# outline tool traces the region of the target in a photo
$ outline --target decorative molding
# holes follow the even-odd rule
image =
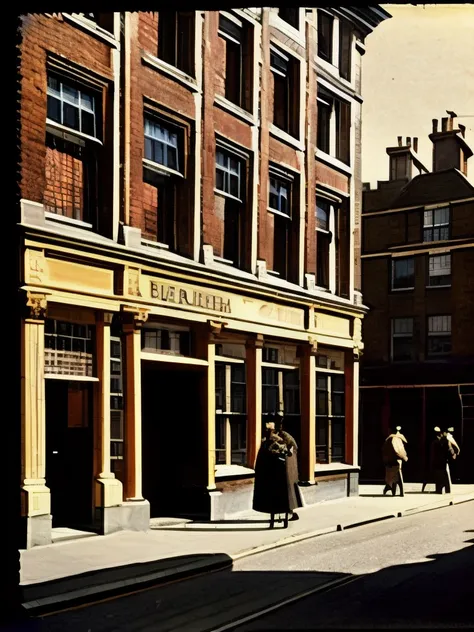
[[[245,344],[246,348],[250,349],[248,348],[262,349],[264,345],[264,338],[263,334],[256,334],[255,336],[247,339]]]
[[[138,330],[145,324],[148,319],[149,309],[137,307],[122,305],[121,308],[121,312],[123,323],[123,328],[125,332],[128,332]]]
[[[224,327],[228,325],[228,323],[220,321],[214,321],[210,320],[206,322],[208,325],[211,338],[220,336]]]
[[[128,279],[128,295],[134,296],[141,297],[142,295],[140,291],[140,269],[136,268],[127,268],[128,275],[127,273]]]
[[[46,317],[47,307],[47,298],[46,294],[34,293],[27,290],[27,301],[26,306],[29,311],[29,318],[36,320],[42,320]]]

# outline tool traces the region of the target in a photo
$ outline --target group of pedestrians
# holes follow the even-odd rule
[[[451,493],[451,482],[450,465],[460,453],[460,448],[453,436],[453,428],[442,431],[438,425],[434,429],[435,435],[432,441],[430,450],[429,465],[425,474],[422,486],[423,493],[427,484],[434,484],[436,493],[442,494],[444,489],[447,493]],[[402,470],[402,464],[408,460],[406,449],[407,439],[400,431],[402,427],[396,426],[396,432],[389,435],[385,441],[382,450],[382,456],[385,468],[385,482],[384,495],[390,491],[395,495],[398,487],[400,492],[400,496],[404,496],[404,486]]]

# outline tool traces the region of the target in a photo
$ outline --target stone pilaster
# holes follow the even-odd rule
[[[262,352],[264,341],[262,335],[258,334],[255,338],[248,339],[246,343],[246,360],[247,382],[247,467],[254,468],[257,455],[262,439]]]
[[[300,345],[298,349],[298,354],[300,358],[300,377],[301,399],[301,444],[298,451],[299,460],[300,478],[301,482],[309,484],[314,483],[316,458],[316,404],[315,400],[316,376],[315,357],[317,350],[317,345],[315,341],[310,339],[307,344]]]

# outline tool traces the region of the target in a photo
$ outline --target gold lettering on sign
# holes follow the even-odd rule
[[[265,318],[295,325],[300,325],[302,322],[301,313],[293,311],[287,308],[275,305],[266,304],[259,308],[259,316]]]
[[[231,313],[231,307],[230,298],[225,298],[208,293],[195,290],[190,290],[178,287],[150,281],[150,290],[151,298],[159,300],[168,303],[198,307],[213,311],[224,313]]]

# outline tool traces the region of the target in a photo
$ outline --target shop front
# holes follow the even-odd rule
[[[285,426],[298,442],[301,496],[304,503],[357,493],[358,364],[362,310],[353,306],[318,302],[308,294],[279,293],[278,300],[271,288],[211,275],[204,269],[190,271],[129,260],[120,250],[91,248],[87,254],[73,245],[36,237],[26,239],[23,295],[26,311],[23,326],[23,457],[22,496],[29,546],[51,542],[57,526],[106,533],[121,529],[148,529],[150,516],[204,516],[216,521],[251,508],[253,469],[267,415],[282,412]]]

